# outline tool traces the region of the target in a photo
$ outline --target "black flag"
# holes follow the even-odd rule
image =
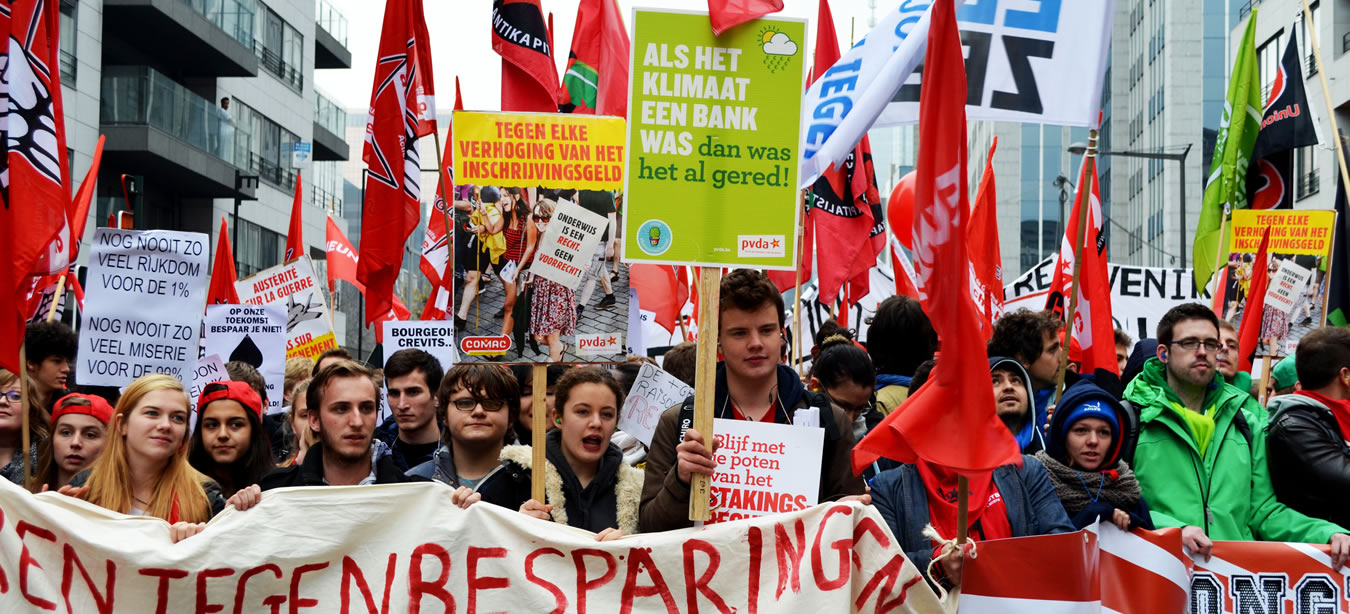
[[[1314,122],[1309,112],[1296,39],[1292,36],[1284,53],[1265,105],[1261,127],[1251,157],[1252,163],[1248,170],[1248,189],[1249,201],[1252,209],[1291,209],[1293,202],[1293,194],[1296,178],[1293,173],[1293,149],[1318,143]]]

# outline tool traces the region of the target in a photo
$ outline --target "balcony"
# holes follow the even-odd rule
[[[313,160],[318,161],[344,161],[349,159],[349,147],[344,138],[346,122],[346,113],[328,98],[316,92],[315,113],[313,123]]]
[[[102,73],[101,112],[100,128],[107,138],[104,153],[106,168],[118,168],[123,173],[142,175],[187,197],[232,197],[236,195],[235,184],[234,145],[235,125],[228,113],[151,68],[142,66],[106,66]]]
[[[1317,193],[1320,191],[1320,180],[1318,170],[1313,170],[1311,173],[1301,174],[1297,177],[1297,191],[1296,189],[1297,199],[1302,199]]]
[[[253,52],[256,5],[253,0],[104,0],[104,64],[142,64],[146,56],[173,63],[173,73],[189,77],[256,77],[258,61]]]
[[[347,47],[347,19],[325,0],[317,0],[316,5],[315,54],[315,69],[334,69],[351,68],[351,54]]]
[[[260,40],[255,42],[255,52],[261,66],[297,92],[303,92],[304,77],[302,67],[296,66],[284,60],[278,50],[274,50],[267,47]]]

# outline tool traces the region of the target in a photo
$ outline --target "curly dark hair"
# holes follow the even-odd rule
[[[74,360],[78,346],[78,337],[71,327],[62,322],[53,320],[29,323],[26,328],[24,343],[26,351],[26,361],[36,364],[40,364],[50,357],[61,357],[69,361]]]
[[[555,391],[555,407],[560,417],[566,406],[572,388],[582,384],[589,383],[601,384],[609,388],[615,396],[616,402],[616,410],[623,404],[625,397],[617,380],[608,370],[597,366],[589,366],[569,370],[558,381]]]
[[[883,301],[870,319],[866,346],[877,373],[907,376],[912,376],[918,366],[933,357],[938,348],[938,339],[929,319],[923,311],[919,301],[906,296],[892,296]]]
[[[998,319],[994,326],[993,334],[987,343],[988,356],[1004,356],[1014,358],[1025,365],[1035,362],[1044,350],[1044,338],[1045,334],[1057,335],[1065,323],[1049,311],[1033,311],[1023,308],[1004,315]]]
[[[785,320],[785,304],[777,288],[764,272],[751,269],[738,269],[732,271],[722,278],[719,289],[720,310],[724,311],[730,307],[744,311],[754,311],[769,303],[776,308],[779,327],[783,327]]]
[[[1168,311],[1158,323],[1156,331],[1156,336],[1159,346],[1170,346],[1173,341],[1173,334],[1175,325],[1186,320],[1197,319],[1207,321],[1215,327],[1217,336],[1219,325],[1219,317],[1208,307],[1199,303],[1185,303],[1174,307]]]

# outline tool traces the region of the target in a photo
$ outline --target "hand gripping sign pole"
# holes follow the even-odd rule
[[[697,358],[697,368],[695,378],[695,399],[693,428],[702,436],[706,447],[713,450],[713,420],[715,400],[715,388],[719,308],[719,294],[722,271],[721,267],[702,267],[700,276],[699,329],[696,352]],[[697,522],[707,521],[710,517],[710,476],[696,473],[691,476],[689,507],[689,520]]]
[[[1077,223],[1074,232],[1075,240],[1071,247],[1074,259],[1070,301],[1067,316],[1067,325],[1063,343],[1061,363],[1058,370],[1054,399],[1057,404],[1063,392],[1070,348],[1072,344],[1074,326],[1077,311],[1082,260],[1082,250],[1087,221],[1090,209],[1090,200],[1096,180],[1096,157],[1098,130],[1090,130],[1088,145],[1085,154],[1085,163],[1088,168],[1087,185],[1079,186],[1080,194],[1075,206],[1077,213]]]

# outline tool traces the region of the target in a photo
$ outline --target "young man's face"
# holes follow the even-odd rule
[[[1054,332],[1042,332],[1042,349],[1041,354],[1028,364],[1023,363],[1037,388],[1049,387],[1054,384],[1058,374],[1058,370],[1062,360],[1063,347],[1058,334]]]
[[[509,425],[509,416],[508,399],[500,398],[492,398],[480,389],[477,395],[459,386],[451,395],[447,403],[447,428],[455,448],[475,450],[498,449],[504,442],[504,437]],[[468,406],[467,410],[457,408],[457,402]]]
[[[1236,375],[1239,359],[1239,341],[1236,332],[1220,326],[1219,332],[1220,346],[1215,356],[1216,367],[1226,380],[1230,380]]]
[[[996,402],[996,414],[1003,419],[1019,419],[1027,414],[1030,408],[1030,394],[1026,387],[1021,375],[1004,368],[996,368],[991,373],[991,377],[994,395]]]
[[[784,343],[781,336],[777,309],[773,304],[767,302],[751,312],[731,307],[721,311],[719,345],[728,373],[742,378],[753,379],[771,377],[775,374]]]
[[[1170,377],[1196,387],[1208,385],[1213,379],[1216,368],[1216,356],[1219,350],[1207,348],[1206,343],[1216,347],[1219,343],[1219,333],[1217,327],[1210,322],[1200,319],[1188,319],[1177,323],[1173,329],[1173,342],[1166,346],[1158,346],[1158,358],[1165,364]],[[1190,349],[1183,346],[1194,343],[1194,347]]]
[[[1120,374],[1123,374],[1127,367],[1130,348],[1125,345],[1116,345],[1116,356],[1118,363],[1118,369]]]
[[[436,406],[435,395],[428,389],[425,372],[419,368],[401,377],[388,379],[386,383],[388,402],[397,423],[399,431],[411,433],[423,429],[435,420]]]
[[[369,452],[377,420],[378,401],[374,384],[367,376],[332,378],[321,393],[318,410],[309,413],[310,427],[318,432],[326,456],[350,463],[364,460]]]
[[[70,369],[70,361],[65,357],[52,355],[46,358],[40,363],[28,362],[29,375],[33,378],[41,393],[46,394],[52,391],[65,389]]]

